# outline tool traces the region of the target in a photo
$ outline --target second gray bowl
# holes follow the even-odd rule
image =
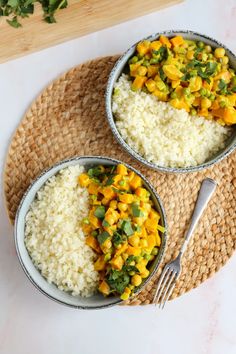
[[[150,162],[129,146],[118,131],[112,111],[112,97],[114,85],[119,78],[128,62],[135,52],[137,43],[136,43],[126,51],[117,61],[110,74],[107,85],[105,97],[107,120],[116,139],[125,150],[138,161],[151,168],[162,172],[177,173],[196,172],[208,168],[228,156],[236,147],[236,128],[228,141],[226,147],[204,163],[197,166],[192,166],[184,168],[180,168],[164,167]],[[172,37],[177,35],[181,35],[186,39],[200,41],[212,46],[214,48],[219,47],[223,47],[230,60],[230,64],[236,71],[236,56],[224,45],[216,40],[209,37],[208,36],[191,31],[182,30],[178,31],[169,30],[171,31],[158,32],[141,40],[147,40],[152,41],[156,39],[161,35],[164,35],[168,37]]]

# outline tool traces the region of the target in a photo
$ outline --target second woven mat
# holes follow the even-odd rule
[[[199,173],[178,175],[162,174],[146,168],[129,157],[119,146],[113,137],[105,117],[104,94],[108,75],[118,57],[105,57],[85,63],[69,71],[49,86],[44,91],[32,105],[17,129],[9,149],[5,169],[5,194],[7,207],[10,219],[13,224],[16,211],[21,198],[26,189],[35,177],[46,168],[63,159],[77,155],[104,155],[120,159],[131,164],[142,172],[154,185],[162,199],[166,211],[169,228],[168,242],[164,261],[156,275],[139,295],[130,301],[131,305],[147,304],[151,302],[154,291],[153,285],[160,273],[164,264],[177,255],[197,197],[201,182],[206,175],[214,179],[219,183],[216,192],[199,224],[183,260],[183,270],[175,289],[172,298],[180,295],[196,287],[220,269],[232,255],[236,245],[236,153],[232,154],[225,160],[208,170]]]

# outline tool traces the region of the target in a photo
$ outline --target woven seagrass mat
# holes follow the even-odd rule
[[[139,169],[150,180],[157,190],[165,207],[169,229],[167,248],[164,260],[155,277],[150,281],[142,292],[128,303],[133,305],[148,304],[152,301],[154,290],[154,284],[159,276],[164,264],[176,256],[183,241],[183,236],[191,216],[200,186],[202,180],[207,176],[215,179],[218,183],[218,187],[203,216],[200,221],[194,236],[183,258],[183,270],[174,291],[172,299],[196,287],[220,269],[232,255],[236,245],[236,153],[232,154],[226,159],[208,170],[198,173],[178,175],[170,174],[162,174],[147,168],[133,160],[127,153],[123,151],[115,140],[105,119],[104,93],[108,75],[116,60],[116,56],[97,59],[81,65],[70,70],[46,88],[31,106],[18,127],[10,145],[5,167],[5,179],[4,183],[6,202],[10,219],[13,224],[17,207],[24,192],[35,177],[46,168],[63,159],[78,155],[103,155],[121,159]]]

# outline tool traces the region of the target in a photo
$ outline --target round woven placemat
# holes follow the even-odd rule
[[[114,139],[105,117],[104,93],[108,75],[116,60],[116,56],[97,59],[78,66],[70,70],[44,90],[42,94],[33,103],[18,127],[12,140],[9,149],[5,167],[5,178],[4,183],[6,203],[10,219],[13,224],[16,211],[21,198],[26,189],[35,177],[46,168],[63,159],[78,155],[103,155],[121,159],[139,169],[153,184],[161,197],[166,210],[169,229],[167,249],[163,262],[154,279],[150,281],[142,292],[128,303],[134,305],[151,303],[154,291],[154,285],[165,263],[175,257],[183,241],[184,233],[190,219],[201,183],[204,177],[208,176],[218,181],[218,187],[201,220],[183,259],[182,273],[175,288],[172,298],[180,295],[196,287],[220,269],[232,255],[236,245],[236,153],[231,154],[227,159],[207,170],[199,173],[178,175],[170,174],[162,174],[146,168],[135,161],[123,151]]]

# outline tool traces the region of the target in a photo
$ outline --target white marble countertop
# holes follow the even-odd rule
[[[156,353],[167,354],[236,354],[236,323],[235,319],[236,307],[236,257],[232,258],[225,267],[211,279],[207,281],[198,288],[171,302],[163,312],[153,306],[137,307],[119,307],[97,311],[72,310],[47,299],[34,288],[23,273],[16,256],[13,240],[13,230],[8,221],[4,207],[3,192],[1,187],[0,213],[0,354],[7,354],[100,354],[117,354],[122,352],[132,354],[152,354]],[[192,29],[216,38],[226,44],[231,50],[236,51],[236,0],[188,0],[183,3],[137,19],[51,48],[4,64],[0,66],[0,100],[1,106],[0,125],[0,154],[1,172],[3,169],[5,156],[11,137],[22,116],[31,102],[49,82],[68,69],[88,59],[122,52],[135,41],[149,34],[166,29]]]

